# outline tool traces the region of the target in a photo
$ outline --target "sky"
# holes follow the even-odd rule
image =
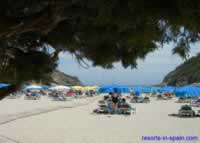
[[[137,69],[133,69],[129,68],[126,69],[122,67],[121,63],[115,63],[114,65],[114,69],[104,69],[100,67],[92,67],[92,65],[89,69],[85,69],[79,65],[75,58],[70,54],[66,52],[67,53],[62,53],[59,55],[59,59],[58,68],[59,70],[65,73],[73,76],[77,76],[84,85],[105,85],[114,84],[133,85],[153,85],[161,83],[163,79],[169,72],[173,70],[179,65],[184,62],[178,55],[174,55],[172,54],[172,50],[173,44],[167,44],[169,45],[164,45],[163,48],[160,48],[151,53],[148,54],[144,60],[138,60],[138,64]],[[190,56],[192,57],[193,56],[200,52],[200,43],[191,46]]]

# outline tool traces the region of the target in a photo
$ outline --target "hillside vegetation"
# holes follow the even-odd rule
[[[167,84],[168,85],[175,85],[179,86],[180,85],[190,84],[199,83],[200,81],[200,52],[197,56],[193,57],[179,66],[173,71],[171,72],[164,78],[163,83]]]

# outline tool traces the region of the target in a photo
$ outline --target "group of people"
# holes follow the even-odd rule
[[[84,93],[88,96],[92,96],[91,97],[95,95],[97,93],[93,90],[89,90]]]
[[[127,103],[126,99],[121,96],[123,95],[116,93],[109,93],[109,95],[108,96],[104,96],[104,99],[99,106],[100,108],[97,109],[93,112],[100,113],[117,114],[131,114],[131,110],[132,110],[131,106]]]
[[[123,97],[119,94],[115,93],[110,93],[110,99],[112,100],[108,100],[108,105],[109,113],[119,113],[123,112],[124,113],[128,112],[131,107],[128,103],[127,103],[125,98],[121,98]]]

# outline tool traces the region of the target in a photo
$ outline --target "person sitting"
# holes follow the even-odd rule
[[[118,105],[119,113],[123,114],[128,113],[131,108],[130,105],[125,101],[127,100],[123,98],[121,101],[121,103],[120,101]]]
[[[109,98],[109,96],[104,96],[104,101],[107,101]]]

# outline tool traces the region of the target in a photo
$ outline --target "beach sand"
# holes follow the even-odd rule
[[[97,101],[102,97],[95,97],[93,98],[80,99],[64,102],[54,102],[44,98],[40,101],[32,101],[20,99],[6,99],[0,102],[0,115],[1,121],[5,121],[14,116],[18,116],[25,112],[29,114],[29,116],[18,119],[0,124],[0,143],[11,143],[15,142],[22,143],[144,143],[142,142],[151,143],[157,143],[162,142],[167,143],[171,141],[143,141],[141,136],[196,136],[200,137],[200,118],[180,118],[168,116],[168,114],[177,113],[182,104],[175,103],[176,99],[167,101],[158,101],[151,98],[152,102],[145,104],[132,104],[136,109],[136,113],[130,116],[116,115],[100,115],[92,114],[93,109],[97,107]],[[30,114],[35,112],[39,110],[47,111],[52,108],[56,109],[49,112],[43,112],[40,114],[36,114],[32,117]],[[181,141],[185,143],[200,143],[200,141]]]

